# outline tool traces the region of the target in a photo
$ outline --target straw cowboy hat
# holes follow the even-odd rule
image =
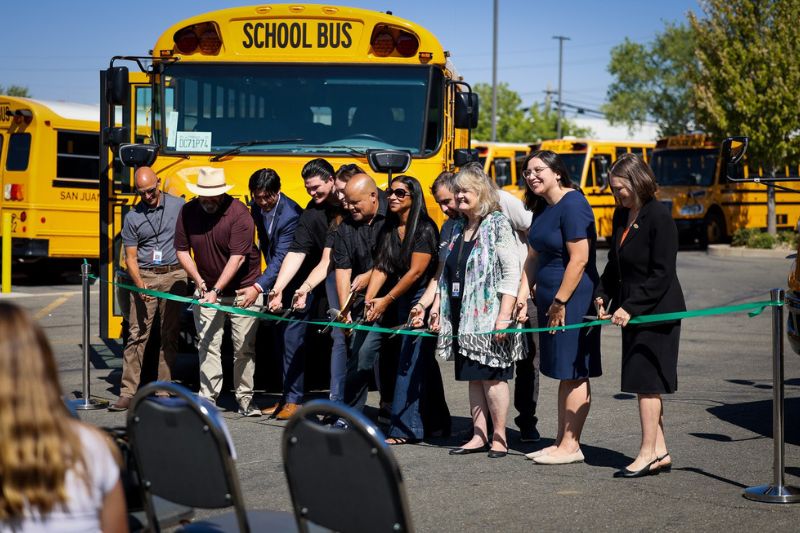
[[[233,188],[233,185],[227,185],[225,178],[224,169],[211,167],[200,167],[197,179],[197,184],[187,183],[186,185],[190,192],[201,197],[211,197],[223,194]]]

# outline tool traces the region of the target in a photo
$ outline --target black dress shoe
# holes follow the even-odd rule
[[[492,450],[490,449],[487,455],[489,459],[490,458],[502,458],[506,456],[507,454],[507,450],[503,451],[499,450]]]
[[[660,459],[656,458],[640,470],[636,471],[632,471],[625,468],[614,473],[612,477],[619,478],[638,478],[653,475],[658,475],[661,468],[652,468]]]
[[[477,448],[457,448],[449,450],[449,455],[465,455],[469,454],[482,453],[486,452],[490,450],[490,446],[487,444]]]

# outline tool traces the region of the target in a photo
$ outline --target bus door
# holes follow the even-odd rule
[[[100,238],[100,276],[105,280],[126,283],[131,282],[125,271],[124,249],[120,237],[124,217],[138,199],[133,180],[134,169],[121,163],[118,149],[121,144],[149,141],[150,135],[149,113],[152,100],[152,89],[146,73],[132,72],[128,74],[129,83],[126,97],[121,101],[110,101],[106,96],[106,86],[109,82],[107,71],[101,71],[101,129],[105,146],[101,151]],[[129,296],[127,291],[109,283],[100,283],[100,338],[118,338],[122,336],[122,321],[128,318]]]
[[[610,151],[592,150],[586,176],[584,192],[587,196],[594,212],[597,226],[596,230],[599,237],[609,237],[612,232],[612,222],[615,203],[609,184],[609,172],[612,162],[612,155]]]

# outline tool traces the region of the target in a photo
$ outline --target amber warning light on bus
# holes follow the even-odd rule
[[[399,28],[386,25],[377,25],[374,30],[370,42],[372,50],[375,56],[382,57],[388,57],[395,51],[400,57],[411,57],[415,55],[419,47],[419,41],[416,36]]]
[[[187,55],[193,54],[199,51],[202,55],[217,55],[221,49],[222,41],[217,28],[215,24],[208,22],[193,25],[182,29],[176,32],[173,37],[176,51],[182,54]]]

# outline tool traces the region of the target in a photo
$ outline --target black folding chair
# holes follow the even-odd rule
[[[290,513],[263,511],[246,511],[233,456],[234,451],[223,420],[214,406],[179,385],[163,382],[153,382],[141,388],[134,398],[128,412],[128,435],[139,470],[148,523],[155,532],[161,531],[153,505],[154,496],[196,508],[215,509],[233,507],[233,511],[210,519],[189,524],[178,530],[186,532],[211,531],[215,532],[230,531],[297,531],[296,525]],[[157,392],[170,393],[172,398],[151,396]]]
[[[381,432],[361,413],[339,404],[325,400],[316,400],[305,404],[290,420],[285,428],[283,440],[283,460],[298,527],[304,533],[317,526],[344,533],[412,532],[413,528],[400,469]],[[337,418],[347,423],[347,428],[323,425],[318,417]]]

